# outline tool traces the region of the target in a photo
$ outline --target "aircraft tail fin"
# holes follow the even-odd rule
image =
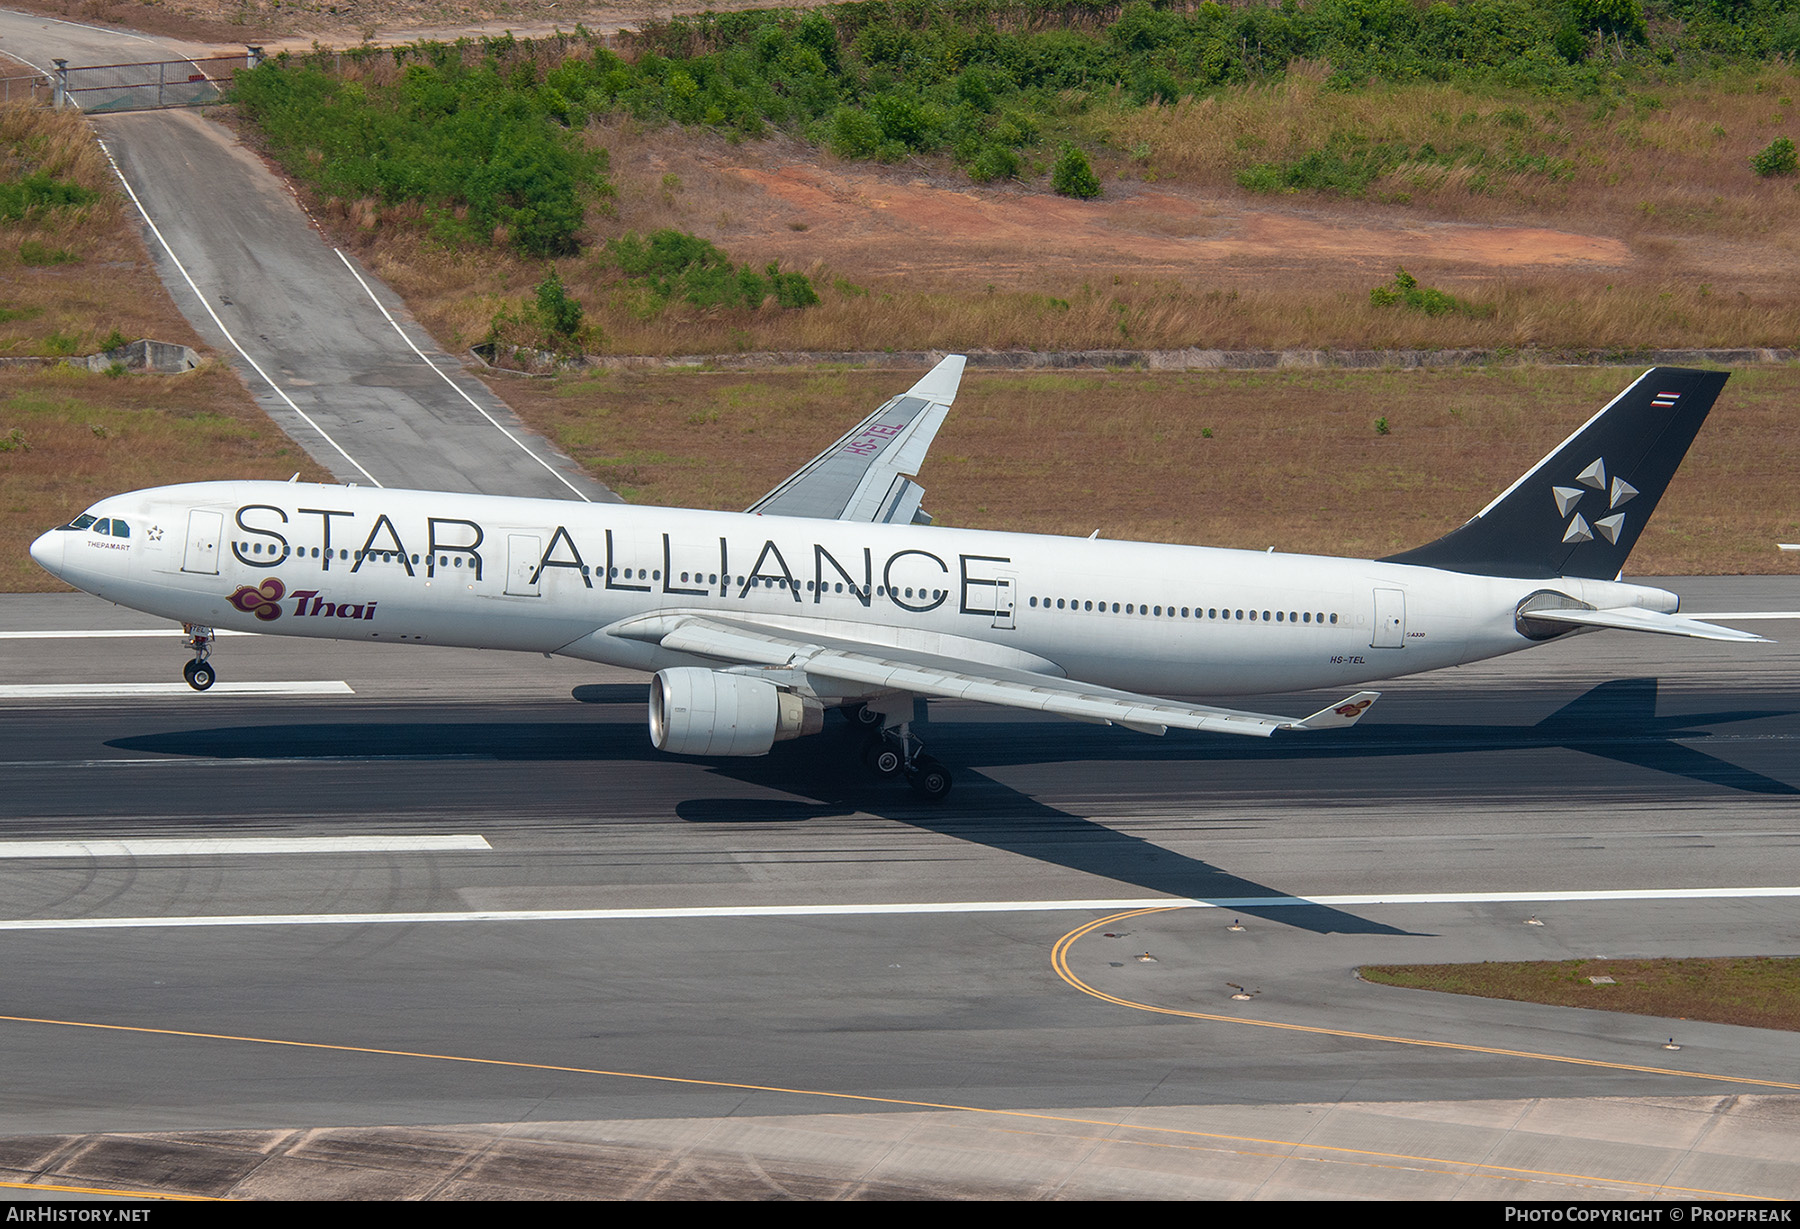
[[[1466,573],[1529,578],[1568,576],[1610,580],[1619,575],[1633,546],[1728,378],[1728,373],[1659,367],[1648,371],[1467,523],[1436,541],[1381,560]]]

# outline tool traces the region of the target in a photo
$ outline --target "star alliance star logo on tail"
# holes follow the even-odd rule
[[[1568,516],[1579,505],[1590,490],[1609,496],[1608,510],[1612,514],[1596,520],[1591,524],[1578,510],[1571,516],[1562,539],[1564,543],[1575,544],[1592,541],[1597,534],[1608,542],[1616,544],[1624,530],[1625,514],[1614,511],[1638,494],[1637,489],[1621,478],[1614,476],[1609,485],[1604,458],[1597,458],[1574,479],[1580,486],[1554,486],[1551,491],[1560,516]]]

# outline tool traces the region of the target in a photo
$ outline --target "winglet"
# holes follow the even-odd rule
[[[909,395],[921,397],[933,402],[946,405],[953,403],[959,388],[967,357],[960,355],[948,355],[909,390]]]
[[[1314,730],[1347,728],[1357,723],[1382,693],[1371,691],[1361,691],[1343,701],[1321,710],[1301,720],[1288,723],[1281,727],[1285,729]]]
[[[889,400],[818,456],[746,510],[750,513],[880,523],[930,523],[930,517],[918,507],[924,490],[914,481],[958,391],[965,360],[961,354],[946,356],[908,392]]]

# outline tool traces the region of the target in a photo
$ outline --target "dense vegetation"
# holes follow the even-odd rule
[[[1098,100],[1135,108],[1278,77],[1296,60],[1324,62],[1334,88],[1422,80],[1493,85],[1572,95],[1601,95],[1641,81],[1716,65],[1800,54],[1800,2],[1785,0],[1487,0],[1419,5],[1410,0],[1321,0],[1308,4],[1117,4],[1075,0],[1006,4],[972,0],[946,5],[906,0],[838,5],[804,14],[774,11],[709,14],[653,25],[630,42],[631,60],[605,53],[566,63],[548,76],[544,90],[567,121],[623,107],[640,118],[712,125],[753,137],[770,124],[796,129],[847,157],[895,159],[921,151],[947,151],[978,180],[1018,171],[1024,151]]]
[[[506,39],[350,53],[353,81],[306,63],[272,62],[239,77],[237,98],[289,170],[332,197],[422,204],[429,224],[447,239],[504,240],[527,254],[554,255],[574,249],[585,203],[606,194],[604,153],[585,150],[573,134],[591,118],[616,113],[757,137],[777,126],[850,157],[894,161],[921,153],[947,153],[978,182],[1044,173],[1063,151],[1057,190],[1081,197],[1100,191],[1069,166],[1069,140],[1092,145],[1106,136],[1084,119],[1096,108],[1129,111],[1279,77],[1297,60],[1324,66],[1330,89],[1429,81],[1520,90],[1615,105],[1644,83],[1800,53],[1800,0],[1470,0],[1421,6],[1410,0],[1324,0],[1241,5],[962,0],[953,4],[872,0],[804,12],[764,10],[675,18],[623,37],[617,52],[586,36],[533,47]],[[1483,151],[1348,136],[1287,161],[1253,163],[1237,174],[1243,187],[1263,191],[1314,189],[1354,195],[1394,166],[1480,163]],[[1539,154],[1531,169],[1554,180],[1569,168]]]
[[[428,61],[408,65],[395,81],[379,84],[342,80],[310,65],[269,62],[237,77],[235,99],[266,135],[271,149],[289,171],[330,197],[424,204],[429,224],[446,239],[504,240],[528,255],[557,255],[573,250],[587,201],[607,192],[604,151],[588,151],[546,110],[530,63],[516,62],[504,73],[498,52],[469,67],[459,49],[440,46],[422,50]]]

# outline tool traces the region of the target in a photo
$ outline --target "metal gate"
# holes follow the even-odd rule
[[[223,89],[237,69],[255,66],[260,57],[254,50],[240,55],[186,60],[72,67],[57,60],[56,101],[59,105],[72,105],[89,114],[197,106],[222,101]]]

